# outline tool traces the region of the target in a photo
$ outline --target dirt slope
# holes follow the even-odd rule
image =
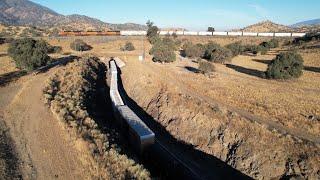
[[[195,148],[219,158],[233,167],[254,178],[261,179],[298,177],[314,179],[319,177],[319,168],[320,156],[318,152],[319,147],[311,143],[318,143],[318,125],[314,123],[309,123],[304,119],[290,120],[286,121],[286,116],[277,112],[280,122],[272,121],[272,113],[267,115],[260,113],[266,111],[250,105],[258,105],[252,99],[267,96],[273,100],[283,96],[283,94],[262,94],[264,88],[269,88],[286,89],[289,85],[295,88],[311,86],[316,84],[304,84],[304,82],[287,83],[287,86],[283,86],[283,82],[273,82],[241,73],[222,65],[216,65],[217,72],[212,79],[189,71],[188,69],[196,69],[197,65],[192,62],[178,61],[171,64],[157,64],[150,62],[140,62],[132,58],[126,61],[127,65],[122,71],[122,76],[125,88],[130,96],[148,113],[177,139],[192,144]],[[264,64],[255,62],[246,57],[243,61],[238,59],[233,62],[237,64],[246,63],[255,67],[265,68]],[[279,106],[287,108],[286,101],[276,101]],[[306,73],[306,78],[312,76],[314,80],[318,75],[314,73]],[[301,129],[294,127],[290,123],[299,122]],[[268,118],[264,119],[259,119],[260,114]],[[303,137],[308,141],[297,140]],[[308,128],[310,137],[306,136]],[[313,105],[312,109],[318,105]],[[309,108],[309,105],[303,107]]]
[[[49,110],[44,104],[42,92],[43,84],[49,75],[53,73],[56,69],[52,69],[48,73],[36,75],[37,76],[30,75],[23,77],[18,82],[9,85],[0,89],[1,95],[1,112],[6,123],[7,123],[16,145],[18,151],[22,161],[21,167],[24,179],[50,179],[54,178],[65,179],[85,179],[89,178],[90,173],[88,173],[89,165],[85,163],[90,162],[90,159],[86,159],[86,155],[84,151],[80,152],[82,148],[81,143],[76,141],[72,142],[70,137],[67,133],[53,116]]]

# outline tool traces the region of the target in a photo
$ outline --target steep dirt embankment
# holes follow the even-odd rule
[[[106,126],[100,126],[98,119],[98,109],[100,108],[96,101],[97,97],[99,82],[105,81],[105,73],[106,67],[95,57],[85,57],[68,65],[64,68],[60,70],[48,79],[44,92],[47,102],[50,106],[52,111],[60,122],[73,132],[75,136],[79,137],[86,146],[95,162],[95,172],[92,177],[102,179],[124,179],[128,178],[133,179],[150,179],[150,174],[144,167],[132,159],[125,155],[118,145],[115,139],[119,139],[119,135],[109,126],[112,120],[111,119],[103,118],[100,120],[105,122]],[[102,111],[108,111],[107,107],[103,106]]]
[[[122,77],[125,88],[129,96],[133,99],[168,130],[172,135],[178,139],[191,144],[196,148],[209,154],[213,155],[226,162],[237,169],[250,176],[257,179],[270,178],[300,177],[314,179],[320,179],[320,160],[319,147],[313,144],[296,140],[290,136],[286,136],[269,130],[262,125],[252,122],[229,109],[223,106],[209,104],[183,90],[174,82],[170,82],[167,74],[157,70],[156,68],[150,69],[148,64],[130,61],[126,67],[122,69]]]

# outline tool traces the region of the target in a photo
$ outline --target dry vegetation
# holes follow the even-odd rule
[[[43,91],[48,104],[51,106],[51,109],[61,121],[65,122],[68,127],[72,128],[77,132],[78,136],[86,140],[93,156],[99,165],[99,178],[118,179],[132,178],[139,179],[149,179],[149,172],[133,160],[122,154],[116,144],[113,144],[109,141],[117,136],[116,133],[109,129],[109,134],[103,134],[94,120],[90,116],[87,109],[91,107],[95,92],[97,78],[102,75],[105,69],[104,65],[96,58],[92,57],[86,57],[72,63],[63,69],[59,70],[56,74],[49,79],[46,86]]]
[[[142,107],[168,130],[177,139],[190,143],[197,148],[222,160],[254,178],[260,179],[297,177],[313,179],[318,179],[320,157],[318,141],[320,129],[319,117],[320,101],[319,93],[320,85],[319,63],[318,59],[320,54],[319,49],[310,48],[316,46],[313,41],[302,50],[297,47],[296,48],[303,58],[305,67],[302,77],[296,80],[284,81],[278,81],[265,79],[260,75],[265,72],[268,65],[275,56],[291,47],[282,47],[268,51],[266,55],[241,55],[234,57],[228,66],[215,64],[215,70],[214,77],[210,78],[193,72],[198,68],[198,64],[189,60],[184,59],[168,64],[158,64],[150,62],[152,57],[147,57],[147,62],[139,63],[136,58],[122,55],[127,65],[122,71],[125,88],[130,96]],[[205,43],[212,40],[222,45],[226,45],[240,40],[257,45],[268,39],[262,38],[212,38],[186,37],[184,41],[191,41],[195,43]],[[280,44],[284,44],[282,39]]]

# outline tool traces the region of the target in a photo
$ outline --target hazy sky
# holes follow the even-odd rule
[[[183,27],[192,30],[205,30],[208,26],[212,26],[219,30],[224,30],[241,27],[268,19],[277,23],[288,25],[305,20],[320,18],[320,0],[186,0],[176,1],[170,0],[32,0],[32,1],[48,7],[59,13],[64,15],[79,14],[97,18],[103,21],[113,23],[120,23],[131,22],[143,24],[149,19],[160,27]]]

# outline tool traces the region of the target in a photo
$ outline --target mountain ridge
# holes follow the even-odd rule
[[[132,23],[117,24],[107,23],[95,18],[83,15],[76,14],[68,15],[62,15],[46,7],[33,2],[28,0],[0,0],[0,23],[9,25],[13,25],[34,26],[45,28],[52,28],[54,27],[63,30],[129,30],[145,30],[147,27],[143,25]]]

